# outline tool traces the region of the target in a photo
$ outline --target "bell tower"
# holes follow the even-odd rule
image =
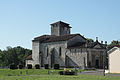
[[[58,22],[51,24],[51,35],[62,36],[60,35],[70,34],[70,31],[71,27],[69,26],[70,25],[61,21],[58,21]]]

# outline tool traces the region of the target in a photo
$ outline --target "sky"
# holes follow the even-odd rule
[[[87,38],[91,38],[95,40],[97,36],[98,37],[100,42],[101,40],[105,41],[108,41],[109,44],[112,40],[120,40],[120,0],[0,0],[0,49],[5,50],[7,46],[15,47],[17,46],[21,46],[25,48],[32,49],[32,41],[34,38],[35,37],[40,36],[45,34],[49,34],[51,33],[50,28],[50,24],[59,21],[63,21],[70,24],[72,27],[71,33],[73,34],[78,33],[82,35]]]

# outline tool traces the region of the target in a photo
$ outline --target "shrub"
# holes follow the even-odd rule
[[[59,64],[54,64],[54,69],[59,69],[60,68]]]
[[[40,69],[40,65],[38,64],[36,64],[35,67],[35,69]]]
[[[44,68],[46,69],[49,69],[49,64],[44,64]]]
[[[32,65],[30,64],[28,64],[27,67],[27,69],[32,69]]]
[[[59,71],[59,74],[62,75],[65,73],[63,71]]]
[[[22,65],[18,65],[19,70],[20,69],[23,69],[25,67]]]
[[[10,64],[10,69],[18,69],[17,65],[12,64],[11,66]]]
[[[73,71],[71,72],[65,72],[65,75],[75,75],[75,72]]]
[[[75,75],[75,71],[60,71],[59,74],[62,75]]]

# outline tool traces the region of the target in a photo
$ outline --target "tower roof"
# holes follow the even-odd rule
[[[60,21],[59,21],[51,24],[49,25],[53,25],[57,24],[61,25],[61,28],[62,27],[64,27],[73,28],[69,26],[70,24]],[[67,26],[63,26],[62,25],[66,25]]]

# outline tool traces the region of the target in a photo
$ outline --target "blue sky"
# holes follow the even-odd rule
[[[86,37],[91,38],[95,40],[96,37],[99,37],[99,40],[108,41],[110,44],[110,41],[115,40],[120,40],[120,0],[0,0],[0,45],[0,49],[4,50],[8,46],[13,46],[11,47],[20,46],[31,49],[32,48],[32,44],[31,40],[33,40],[33,38],[44,34],[50,34],[50,24],[54,22],[60,21],[60,20],[70,24],[72,27],[72,33],[80,33],[80,34],[85,36]]]

